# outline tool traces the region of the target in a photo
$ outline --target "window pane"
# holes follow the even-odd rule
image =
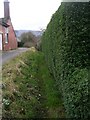
[[[5,34],[5,43],[8,43],[8,34]]]

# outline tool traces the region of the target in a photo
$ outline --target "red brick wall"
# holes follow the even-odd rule
[[[2,34],[2,50],[3,48],[4,41],[5,35],[4,37],[5,33],[5,26],[4,28],[1,24],[0,26],[0,31]]]
[[[8,24],[11,25],[7,28],[9,29],[8,38],[9,40],[8,41],[10,42],[6,43],[5,42],[5,36],[2,37],[4,38],[3,45],[3,49],[6,50],[10,50],[18,48],[17,47],[17,42],[16,38],[12,24],[10,20],[8,20]]]

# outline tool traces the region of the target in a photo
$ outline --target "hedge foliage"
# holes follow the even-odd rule
[[[66,109],[67,115],[67,117],[72,118],[87,118],[90,114],[88,107],[90,104],[88,99],[89,95],[88,88],[89,84],[89,79],[88,77],[90,64],[89,59],[90,52],[89,54],[90,46],[90,4],[88,1],[87,3],[83,2],[79,3],[80,2],[62,2],[59,8],[56,12],[52,17],[50,22],[48,25],[46,30],[43,35],[42,40],[42,49],[45,54],[45,57],[51,73],[52,73],[55,79],[60,91],[62,94],[64,102],[64,105]]]

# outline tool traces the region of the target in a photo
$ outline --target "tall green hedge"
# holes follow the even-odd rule
[[[67,115],[67,117],[74,118],[87,118],[90,114],[88,107],[90,104],[88,99],[89,95],[88,89],[89,85],[89,78],[88,78],[90,63],[89,58],[90,52],[90,3],[88,2],[62,2],[59,8],[56,12],[52,17],[50,22],[48,25],[46,30],[43,35],[42,40],[42,49],[45,54],[45,57],[50,71],[53,75],[55,79],[58,86],[59,90],[62,94],[63,99],[64,101],[64,105],[66,109]]]

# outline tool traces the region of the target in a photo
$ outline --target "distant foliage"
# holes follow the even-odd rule
[[[21,40],[21,41],[20,45],[24,47],[31,47],[36,45],[37,39],[36,41],[36,36],[30,32],[28,32],[21,34],[20,38]]]
[[[56,11],[47,27],[47,28],[43,35],[42,40],[43,40],[42,45],[43,52],[45,53],[45,57],[51,73],[52,73],[55,79],[60,91],[62,94],[64,102],[64,105],[66,109],[67,115],[67,117],[74,118],[88,118],[88,116],[90,116],[89,108],[90,103],[88,99],[89,95],[88,89],[89,85],[89,77],[90,63],[89,59],[90,55],[90,6],[89,2],[85,3],[85,2],[78,3],[80,2],[69,2],[67,3],[62,3],[58,10]]]
[[[37,42],[35,47],[38,51],[42,51],[42,44],[41,46],[42,42],[42,41],[41,37],[43,36],[37,36],[36,39],[37,37]]]

